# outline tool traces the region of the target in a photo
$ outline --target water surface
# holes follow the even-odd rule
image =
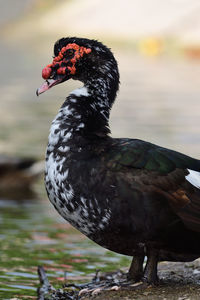
[[[50,280],[53,285],[58,286],[65,282],[65,276],[70,281],[86,281],[91,279],[97,269],[106,270],[112,270],[116,268],[126,267],[130,260],[124,256],[116,255],[97,245],[82,235],[60,218],[48,201],[45,201],[36,199],[32,201],[28,199],[22,202],[11,200],[0,200],[0,208],[1,212],[0,219],[0,299],[8,299],[15,297],[28,299],[27,296],[36,296],[36,290],[38,285],[37,266],[42,265],[44,266]]]

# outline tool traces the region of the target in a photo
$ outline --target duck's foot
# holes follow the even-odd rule
[[[147,256],[147,262],[145,267],[144,274],[142,280],[142,281],[147,283],[150,284],[157,285],[159,283],[159,279],[157,273],[158,255],[158,251],[156,250],[150,250]]]
[[[143,277],[143,266],[144,258],[144,254],[138,254],[140,255],[135,255],[132,260],[132,262],[129,271],[127,275],[127,279],[132,281],[136,282],[140,281]]]

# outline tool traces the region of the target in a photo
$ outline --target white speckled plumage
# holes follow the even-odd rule
[[[46,185],[50,200],[54,205],[60,214],[74,226],[78,228],[83,233],[89,236],[96,231],[104,229],[108,224],[111,213],[109,209],[105,209],[102,211],[100,207],[96,207],[96,214],[97,212],[100,219],[98,227],[96,225],[93,221],[89,221],[88,217],[90,212],[94,217],[92,218],[97,220],[97,216],[94,212],[94,205],[97,205],[96,198],[87,199],[82,195],[79,196],[80,203],[78,207],[75,207],[74,202],[76,197],[73,185],[69,178],[69,169],[62,170],[63,163],[67,166],[68,154],[70,150],[71,141],[73,141],[74,134],[78,131],[83,129],[85,125],[82,120],[76,109],[70,106],[77,103],[81,97],[89,97],[90,93],[87,87],[83,86],[83,87],[75,90],[70,93],[66,103],[59,111],[52,123],[50,130],[46,159]],[[97,110],[106,118],[107,118],[102,109],[104,106],[100,101],[99,105],[91,104],[92,109]],[[76,121],[74,126],[71,128],[71,118]],[[82,148],[80,146],[76,151],[81,152]],[[65,125],[63,130],[62,126],[63,122]],[[56,153],[53,151],[56,146]]]

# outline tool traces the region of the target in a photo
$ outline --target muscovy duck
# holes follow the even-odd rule
[[[46,171],[45,175],[46,187],[49,199],[63,218],[96,243],[112,251],[133,257],[128,276],[132,281],[143,280],[149,283],[154,283],[158,282],[157,271],[157,263],[162,260],[179,261],[190,261],[200,257],[200,161],[180,153],[138,139],[118,138],[110,138],[109,121],[109,114],[117,93],[119,85],[118,65],[110,49],[98,41],[82,38],[62,38],[55,43],[53,62],[45,67],[42,71],[42,76],[46,81],[37,91],[37,96],[54,86],[72,78],[83,82],[84,86],[71,92],[60,109],[58,114],[52,123],[46,155]],[[147,256],[147,262],[143,270],[144,256]]]

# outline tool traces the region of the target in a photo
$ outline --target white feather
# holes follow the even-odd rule
[[[188,181],[194,186],[200,189],[200,172],[199,172],[192,170],[188,169],[189,173],[186,177],[185,177],[187,181]]]
[[[83,86],[84,87],[73,90],[70,94],[70,95],[74,95],[78,97],[84,96],[88,97],[90,94],[89,95],[87,87]]]

